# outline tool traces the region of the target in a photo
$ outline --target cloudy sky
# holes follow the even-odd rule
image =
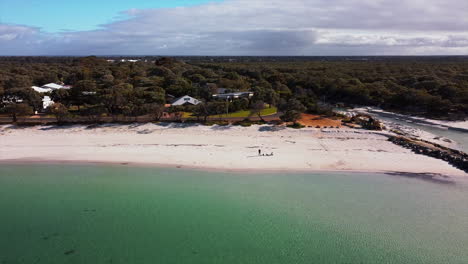
[[[0,55],[468,55],[468,0],[219,0],[215,1],[193,0],[84,0],[78,1],[40,0],[0,0]]]

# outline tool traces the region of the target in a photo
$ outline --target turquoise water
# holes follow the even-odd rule
[[[468,263],[468,183],[462,180],[447,184],[404,177],[376,174],[235,174],[165,169],[60,165],[56,166],[36,165],[30,166],[0,165],[0,263],[228,263]]]

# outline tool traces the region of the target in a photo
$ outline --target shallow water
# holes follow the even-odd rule
[[[417,123],[409,119],[405,119],[405,116],[396,116],[390,113],[385,113],[372,111],[371,114],[381,120],[386,121],[392,122],[397,124],[414,128],[422,130],[441,137],[447,138],[458,143],[458,149],[468,154],[468,133],[460,130],[454,129],[450,129],[436,126],[422,123]]]
[[[234,174],[166,169],[59,165],[55,166],[40,165],[26,166],[0,165],[0,263],[232,263],[468,263],[468,184],[464,179],[449,183],[378,174]]]

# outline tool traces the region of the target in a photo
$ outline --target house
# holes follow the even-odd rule
[[[202,102],[194,98],[187,95],[176,99],[172,102],[172,106],[176,106],[193,105],[197,105],[201,103]]]
[[[53,102],[49,96],[44,96],[42,100],[43,104],[43,110],[47,109],[49,107],[54,104],[54,100]]]
[[[63,86],[59,84],[53,83],[48,83],[50,84],[46,84],[41,87],[41,88],[48,89],[56,90],[60,89],[64,89],[64,86]]]
[[[46,84],[40,87],[36,86],[32,86],[31,88],[37,92],[42,93],[52,92],[54,90],[65,89],[69,89],[73,88],[69,85],[62,85],[54,83],[48,83],[50,84]]]
[[[232,93],[226,93],[214,94],[213,97],[217,99],[228,100],[230,100],[242,98],[250,98],[254,96],[254,93],[252,92],[236,92]]]
[[[141,61],[138,59],[122,59],[119,61],[124,62],[128,62],[135,63]]]
[[[40,93],[45,93],[50,92],[53,90],[49,88],[44,88],[36,86],[32,86],[31,88],[37,92]]]

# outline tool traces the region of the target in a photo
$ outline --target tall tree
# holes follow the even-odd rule
[[[6,110],[5,112],[9,114],[12,118],[12,119],[15,124],[18,120],[19,115],[20,116],[24,116],[33,114],[33,110],[32,107],[25,103],[11,103],[6,106]]]

